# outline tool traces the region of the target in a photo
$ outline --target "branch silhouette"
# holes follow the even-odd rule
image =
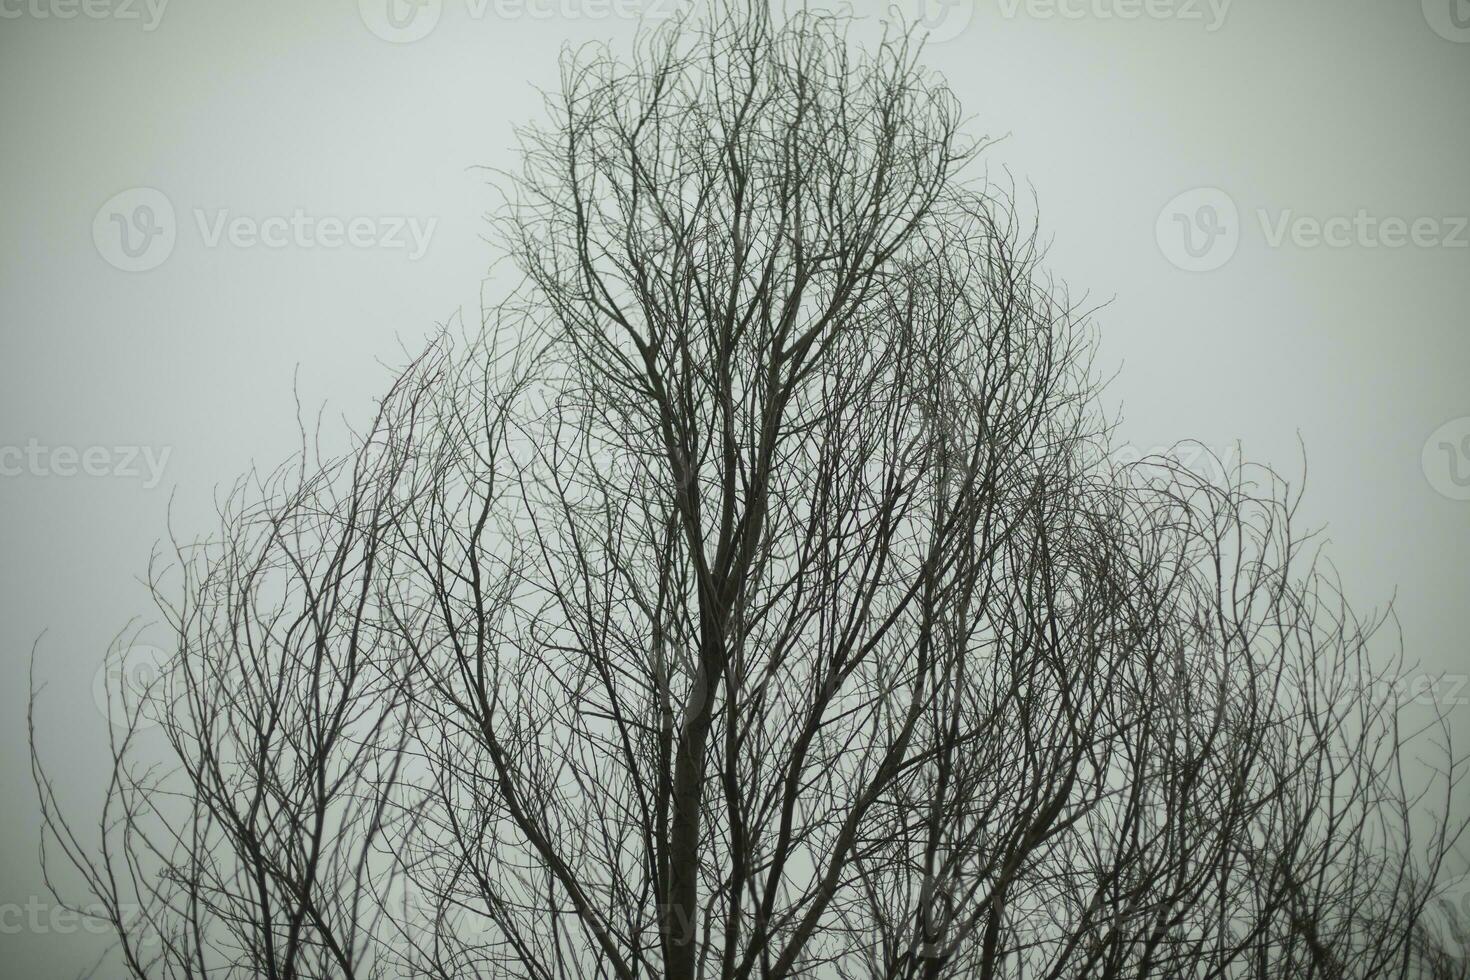
[[[1086,311],[1050,279],[1011,190],[970,175],[986,142],[965,137],[960,107],[904,33],[859,50],[841,17],[727,13],[646,33],[628,62],[596,48],[570,54],[543,123],[521,130],[522,157],[493,223],[525,283],[463,337],[446,332],[404,370],[349,453],[241,481],[222,509],[218,540],[179,548],[152,579],[170,638],[168,663],[111,746],[115,766],[95,839],[67,817],[32,740],[46,843],[112,916],[130,977],[925,978],[1454,978],[1467,970],[1425,927],[1424,911],[1463,828],[1449,814],[1464,762],[1448,748],[1430,791],[1404,771],[1435,732],[1408,732],[1378,682],[1404,665],[1373,644],[1392,620],[1354,615],[1296,516],[1299,493],[1269,469],[1237,465],[1215,480],[1166,457],[1110,466]]]

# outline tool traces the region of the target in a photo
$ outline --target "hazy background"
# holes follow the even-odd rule
[[[170,522],[183,538],[212,530],[214,493],[255,463],[270,467],[297,447],[293,374],[309,411],[326,403],[330,432],[364,420],[401,350],[459,311],[476,317],[490,257],[482,213],[496,201],[479,167],[513,164],[511,125],[540,111],[536,87],[554,87],[562,45],[632,36],[636,10],[671,11],[674,0],[427,0],[390,21],[385,0],[323,3],[107,0],[0,0],[0,634],[0,974],[38,978],[77,975],[106,945],[52,912],[37,867],[38,822],[26,746],[27,660],[39,633],[40,739],[66,799],[90,807],[105,766],[105,726],[93,687],[109,638],[150,606],[138,578]],[[987,158],[1034,191],[1055,274],[1097,302],[1108,405],[1124,413],[1119,436],[1135,455],[1188,437],[1299,473],[1302,439],[1311,470],[1302,518],[1326,529],[1348,593],[1367,608],[1396,596],[1408,650],[1434,673],[1470,671],[1470,375],[1470,111],[1470,5],[1464,0],[1213,0],[977,0],[930,6],[930,63],[948,76],[981,133],[1008,136]],[[222,214],[254,223],[303,214],[280,248],[213,233]],[[1451,706],[1462,748],[1470,747],[1470,688],[1451,681],[1430,689]],[[316,236],[357,217],[360,244],[325,248]],[[1313,244],[1311,221],[1357,217],[1330,236],[1340,245]],[[421,256],[395,217],[434,223]]]

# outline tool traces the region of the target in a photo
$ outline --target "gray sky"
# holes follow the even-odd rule
[[[388,19],[386,0],[317,4],[183,0],[0,0],[0,215],[0,781],[0,961],[17,976],[73,975],[103,944],[51,917],[36,864],[37,820],[25,744],[26,661],[38,633],[43,741],[71,799],[85,806],[103,766],[104,723],[92,687],[108,638],[150,606],[137,579],[169,519],[183,538],[211,530],[214,493],[255,462],[269,467],[296,447],[293,373],[307,405],[361,422],[400,351],[460,310],[474,317],[490,257],[482,213],[496,201],[479,167],[513,164],[511,125],[540,111],[535,86],[552,87],[561,45],[632,36],[631,10],[670,10],[673,0],[426,0],[415,18]],[[1470,9],[1464,0],[1382,3],[1353,0],[959,0],[928,9],[935,33],[926,60],[948,76],[980,133],[1007,137],[986,159],[1034,191],[1055,274],[1099,303],[1100,366],[1118,374],[1105,396],[1133,453],[1190,438],[1298,473],[1304,441],[1311,473],[1301,517],[1324,525],[1350,597],[1369,608],[1395,593],[1408,651],[1432,671],[1470,671],[1470,476],[1470,112]],[[1470,705],[1451,706],[1461,746],[1470,747]],[[1449,681],[1434,695],[1470,703],[1470,688]]]

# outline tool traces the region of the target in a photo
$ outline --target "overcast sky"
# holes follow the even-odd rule
[[[294,376],[306,405],[361,423],[401,352],[460,311],[475,317],[491,258],[483,215],[496,199],[481,168],[514,164],[512,126],[540,112],[537,88],[554,86],[563,44],[631,38],[638,8],[664,14],[674,0],[426,0],[416,9],[365,1],[0,0],[0,555],[0,973],[71,976],[104,946],[50,915],[37,866],[38,823],[25,743],[26,664],[37,635],[42,742],[69,798],[86,804],[103,769],[104,724],[93,686],[109,637],[150,607],[138,579],[169,521],[183,538],[211,530],[214,492],[252,465],[274,465],[296,447]],[[1431,671],[1470,671],[1470,153],[1470,4],[1455,0],[982,0],[931,6],[928,62],[947,76],[981,133],[1006,137],[986,155],[992,175],[1007,171],[1037,204],[1054,274],[1096,302],[1108,407],[1121,414],[1120,441],[1135,455],[1188,437],[1298,474],[1304,442],[1310,474],[1301,517],[1326,532],[1349,594],[1365,608],[1396,598],[1408,651]],[[1451,679],[1431,689],[1451,706],[1462,747],[1470,747],[1470,689]]]

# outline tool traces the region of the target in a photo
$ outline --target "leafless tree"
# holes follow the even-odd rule
[[[644,34],[630,62],[591,48],[568,57],[545,123],[523,130],[523,159],[494,222],[525,284],[462,339],[446,333],[405,371],[350,454],[241,484],[223,512],[221,539],[174,553],[182,581],[154,577],[173,643],[160,682],[132,703],[96,841],[76,832],[35,757],[48,840],[112,915],[132,977],[924,978],[1449,977],[1458,962],[1429,943],[1420,918],[1462,828],[1451,816],[1461,762],[1446,742],[1429,791],[1412,768],[1427,733],[1407,731],[1380,682],[1404,667],[1373,644],[1387,617],[1355,618],[1295,519],[1297,492],[1269,470],[1239,467],[1221,484],[1167,459],[1110,467],[1085,312],[1041,271],[1041,251],[1009,192],[972,172],[985,141],[966,139],[959,107],[904,34],[859,51],[837,17],[725,14]],[[159,721],[163,745],[138,730],[144,717]]]

